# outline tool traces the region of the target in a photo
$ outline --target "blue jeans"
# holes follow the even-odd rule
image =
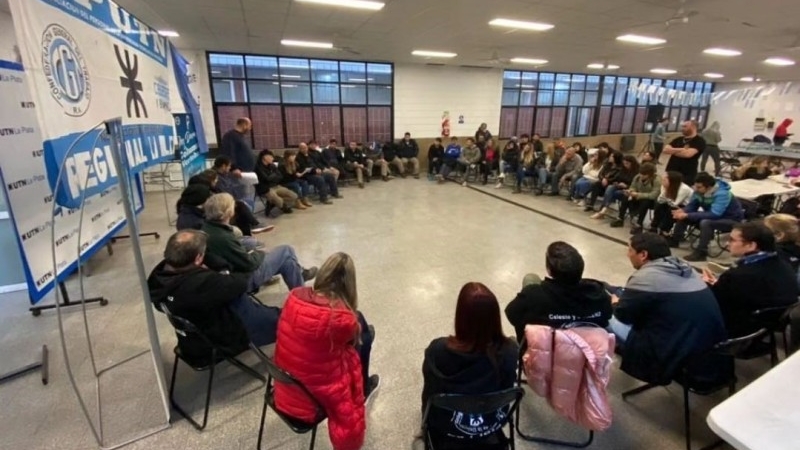
[[[552,177],[554,175],[545,168],[538,168],[538,185],[540,189],[544,189],[544,188]]]
[[[307,198],[310,192],[310,188],[308,182],[305,180],[299,179],[296,181],[290,182],[283,185],[297,194],[299,198]]]
[[[335,176],[330,173],[324,173],[321,175],[328,188],[328,191],[335,197],[339,195],[338,188]]]
[[[302,268],[298,262],[297,257],[293,248],[286,245],[282,245],[273,248],[266,252],[263,262],[251,275],[250,282],[250,290],[254,291],[271,279],[275,275],[280,274],[287,286],[290,290],[300,286],[304,285],[302,273]]]
[[[621,189],[614,186],[609,186],[606,190],[604,196],[603,201],[601,206],[605,208],[609,206],[613,202],[622,200],[624,198],[624,194]]]
[[[523,179],[527,176],[532,177],[536,177],[535,169],[526,169],[521,166],[517,169],[516,178],[516,187],[520,189]]]
[[[276,307],[268,307],[258,303],[249,296],[245,294],[240,297],[229,305],[230,310],[236,314],[242,323],[252,343],[259,347],[271,344],[276,341],[277,324],[281,310]]]
[[[632,328],[631,325],[626,324],[619,321],[613,314],[609,321],[609,325],[608,329],[616,336],[616,340],[621,344],[625,343]]]
[[[591,190],[593,185],[596,181],[590,180],[584,177],[580,177],[576,182],[572,184],[571,195],[572,198],[580,199],[588,195]]]
[[[327,200],[329,193],[328,187],[325,181],[321,175],[311,174],[306,174],[304,181],[313,186],[319,196],[320,201],[324,201]]]

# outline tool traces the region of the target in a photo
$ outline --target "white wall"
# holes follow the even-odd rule
[[[444,111],[450,111],[451,136],[465,137],[473,135],[482,122],[487,123],[490,131],[497,136],[500,116],[502,85],[502,70],[441,66],[413,65],[395,65],[394,116],[396,138],[401,138],[406,131],[417,137],[435,137],[440,135],[442,115]],[[458,119],[460,115],[464,115],[465,123],[460,125]]]
[[[14,47],[16,43],[16,38],[12,19],[10,13],[0,10],[0,60],[16,61],[17,56],[14,50]]]
[[[800,134],[800,82],[778,82],[776,83],[725,83],[717,84],[710,109],[708,124],[719,121],[723,138],[722,146],[735,147],[742,138],[751,138],[757,134],[763,134],[771,139],[775,129],[759,131],[754,130],[754,123],[756,118],[765,118],[767,122],[773,121],[776,128],[784,118],[791,118],[795,120],[795,128],[789,130]]]

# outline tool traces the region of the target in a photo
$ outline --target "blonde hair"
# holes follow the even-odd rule
[[[314,291],[332,300],[341,300],[355,313],[358,308],[358,303],[356,281],[356,274],[353,260],[348,254],[341,252],[337,252],[329,257],[320,268],[316,276],[314,286]]]
[[[206,200],[203,207],[205,218],[211,222],[226,222],[234,216],[235,200],[229,193],[220,193],[213,195]]]
[[[283,163],[286,168],[287,173],[291,174],[295,174],[297,172],[296,151],[289,150],[284,153]],[[295,159],[290,161],[290,157],[295,157]]]
[[[550,143],[545,146],[545,152],[548,157],[552,159],[555,157],[555,145],[551,143]]]
[[[528,143],[523,148],[522,156],[522,160],[524,165],[530,165],[533,160],[534,156],[534,153],[532,144]]]
[[[759,155],[756,156],[736,170],[736,175],[738,179],[742,179],[745,175],[748,169],[752,167],[757,167],[760,174],[764,172],[762,170],[759,166],[764,163],[769,162],[769,158],[767,156]],[[769,170],[768,166],[766,170]]]
[[[777,242],[793,242],[798,243],[800,240],[800,226],[796,217],[788,214],[773,214],[764,218],[764,224],[774,233]]]

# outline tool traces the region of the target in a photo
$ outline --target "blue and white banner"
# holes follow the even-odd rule
[[[107,118],[122,117],[124,142],[129,170],[136,173],[174,156],[174,131],[170,105],[169,79],[171,75],[168,40],[110,0],[9,0],[23,60],[30,77],[32,91],[44,142],[43,147],[48,181],[53,189],[57,204],[69,208],[79,207],[85,185],[87,197],[100,194],[119,182],[111,163],[107,139],[96,131],[76,141],[77,137]],[[56,187],[58,172],[63,162],[67,169]]]
[[[19,247],[31,303],[38,302],[60,281],[75,271],[79,260],[85,260],[106,244],[109,239],[126,225],[121,193],[117,186],[110,187],[95,197],[87,198],[82,211],[54,205],[54,196],[48,178],[42,141],[36,111],[39,107],[31,98],[27,83],[27,75],[20,64],[0,60],[0,122],[0,173]],[[137,210],[142,208],[142,192],[140,183],[132,190]],[[81,211],[84,219],[81,225]]]
[[[194,122],[190,114],[173,114],[175,122],[175,127],[179,142],[180,154],[184,183],[188,183],[189,179],[193,176],[201,172],[205,169],[205,157],[201,152],[198,143],[198,135],[194,125]]]

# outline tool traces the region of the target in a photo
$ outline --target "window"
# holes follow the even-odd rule
[[[313,138],[323,142],[333,138],[363,142],[393,139],[393,97],[394,65],[386,63],[317,59],[264,55],[251,55],[220,53],[207,53],[213,107],[217,126],[218,137],[232,127],[238,117],[250,117],[253,124],[250,139],[255,149],[290,147]],[[518,89],[520,71],[513,87]]]
[[[645,78],[540,72],[510,71],[504,71],[503,77],[501,123],[499,136],[505,138],[526,133],[539,133],[544,137],[565,137],[628,133],[646,133],[652,125],[646,123],[648,107],[660,104],[666,106],[665,113],[673,118],[672,128],[677,127],[676,121],[682,117],[697,117],[702,128],[708,115],[709,102],[713,88],[713,83]]]

